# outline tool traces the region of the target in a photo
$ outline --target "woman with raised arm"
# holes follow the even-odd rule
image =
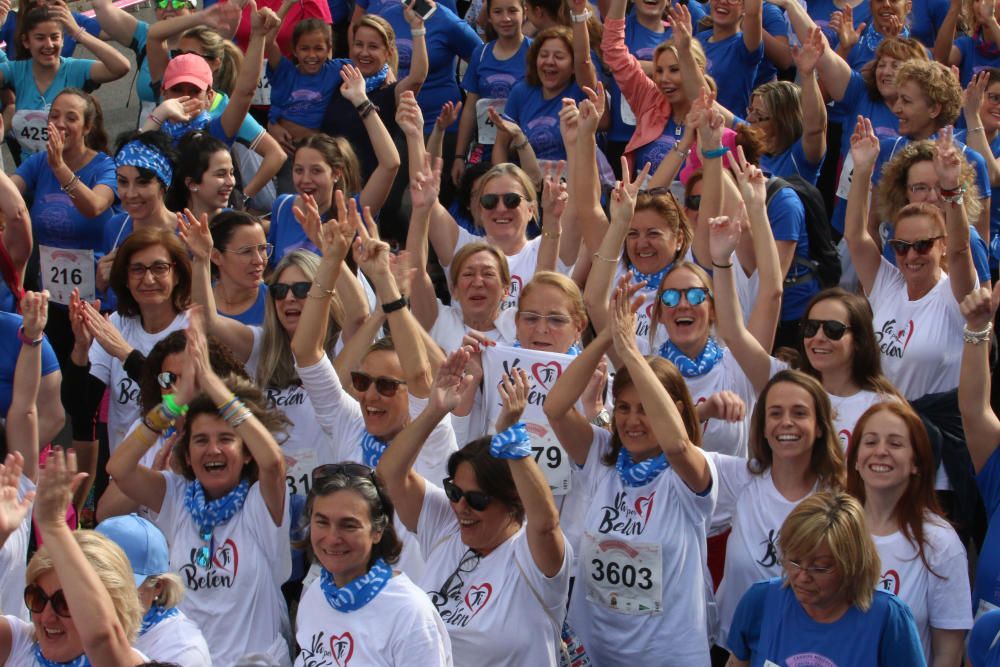
[[[629,303],[627,289],[622,285],[616,290],[611,322],[561,375],[543,406],[549,422],[573,462],[582,468],[574,478],[591,500],[585,516],[577,582],[586,589],[572,597],[569,619],[595,663],[603,665],[630,665],[653,654],[658,637],[669,631],[674,638],[670,651],[661,654],[663,666],[709,664],[709,621],[706,615],[706,587],[703,572],[706,555],[706,529],[717,499],[716,468],[700,449],[701,430],[692,400],[678,369],[660,358],[644,359],[635,344],[633,305]],[[612,386],[614,411],[611,430],[595,427],[574,407],[595,369],[612,344],[622,363]],[[607,641],[610,635],[629,639],[625,642]]]
[[[187,329],[188,341],[185,351],[185,370],[173,394],[164,394],[162,403],[146,414],[142,425],[130,434],[108,462],[108,470],[126,495],[156,513],[155,522],[170,543],[170,569],[180,575],[187,591],[180,608],[203,630],[215,665],[234,667],[248,654],[262,653],[282,667],[291,667],[286,636],[288,619],[280,588],[290,575],[289,522],[289,497],[285,479],[285,460],[273,434],[280,434],[288,422],[280,412],[266,407],[262,392],[240,379],[221,380],[210,367],[204,334],[198,321]],[[183,474],[150,470],[139,462],[155,441],[182,415],[186,418],[174,454]]]
[[[707,23],[708,28],[694,35],[702,44],[708,63],[707,73],[712,75],[718,84],[719,104],[736,115],[748,108],[758,65],[763,61],[764,55],[762,16],[762,0],[736,0],[735,4],[727,0],[709,0],[710,20],[704,20],[697,28]]]
[[[883,575],[878,587],[900,597],[913,613],[928,664],[937,667],[957,667],[961,666],[965,634],[973,625],[966,551],[957,533],[943,515],[934,493],[935,467],[933,451],[924,424],[914,410],[905,402],[894,401],[870,407],[858,420],[847,458],[847,491],[864,504],[866,523],[880,556]]]
[[[532,455],[529,436],[523,424],[517,424],[491,438],[483,437],[469,443],[449,458],[443,489],[413,469],[424,443],[435,427],[455,409],[472,378],[463,373],[470,351],[460,348],[439,368],[426,409],[395,437],[377,468],[406,528],[415,533],[428,565],[418,585],[426,591],[449,632],[456,664],[481,663],[513,667],[531,663],[554,667],[560,663],[561,636],[573,556],[560,527],[559,516],[551,491]],[[518,374],[503,394],[505,406],[515,401],[516,392],[524,390],[526,379]]]
[[[995,0],[951,0],[947,14],[938,31],[933,50],[935,59],[945,65],[959,68],[959,78],[963,87],[969,85],[974,75],[984,69],[1000,66],[1000,25],[997,18],[998,10]],[[956,29],[961,19],[971,23],[962,34],[956,37]]]
[[[966,296],[961,305],[961,313],[965,320],[959,390],[959,405],[969,453],[976,476],[975,480],[987,512],[988,527],[976,568],[972,597],[973,609],[977,620],[985,613],[1000,608],[1000,510],[1000,421],[990,406],[991,379],[989,373],[989,352],[993,323],[1000,300],[1000,285],[991,290],[982,286]]]

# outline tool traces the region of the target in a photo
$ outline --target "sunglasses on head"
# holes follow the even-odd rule
[[[519,206],[521,202],[526,197],[518,193],[504,193],[502,194],[485,194],[480,196],[480,203],[483,208],[487,210],[494,210],[502,199],[505,209],[513,209]]]
[[[210,57],[196,51],[183,50],[179,49],[170,50],[169,55],[170,59],[174,59],[182,55],[194,54],[206,60],[214,58]],[[176,7],[175,5],[175,9],[179,9],[183,7]],[[182,3],[185,5],[187,3]]]
[[[476,511],[484,511],[492,501],[492,496],[479,491],[464,491],[456,485],[454,483],[452,478],[448,478],[443,481],[443,488],[449,500],[453,503],[458,503],[464,497],[469,507]]]
[[[53,611],[60,617],[71,618],[71,614],[62,589],[58,590],[51,596],[46,595],[42,588],[35,584],[30,584],[24,590],[24,600],[25,604],[31,612],[38,614],[42,613],[49,602],[51,602]]]
[[[701,195],[689,195],[684,198],[684,208],[691,210],[699,210],[701,201]]]
[[[178,377],[174,372],[165,371],[157,374],[156,379],[158,384],[162,390],[168,390],[172,388],[178,379]]]
[[[851,327],[835,320],[823,320],[807,319],[802,324],[802,332],[804,338],[810,338],[816,336],[821,326],[825,336],[830,340],[835,341],[840,340]]]
[[[312,483],[314,487],[319,483],[336,475],[344,475],[356,478],[367,478],[374,481],[374,471],[371,467],[358,463],[339,463],[335,464],[325,464],[318,466],[312,470],[311,475]]]
[[[405,381],[387,377],[372,377],[371,375],[354,370],[351,374],[352,385],[357,392],[365,392],[374,382],[377,393],[388,398],[395,396],[401,385],[406,385]]]
[[[900,256],[905,256],[911,248],[919,255],[926,255],[934,245],[936,241],[944,238],[943,235],[937,236],[910,242],[897,239],[893,239],[888,241],[894,252]]]
[[[303,281],[290,284],[277,282],[269,286],[269,292],[276,301],[280,301],[285,299],[290,290],[296,299],[305,299],[311,287],[312,283]]]
[[[669,308],[673,308],[679,305],[682,293],[684,295],[691,306],[697,306],[703,303],[711,294],[710,290],[704,288],[694,287],[682,290],[674,289],[665,289],[660,296],[660,300],[663,305]]]
[[[173,9],[178,10],[186,8],[191,6],[188,0],[157,0],[157,7],[162,10],[170,7]]]

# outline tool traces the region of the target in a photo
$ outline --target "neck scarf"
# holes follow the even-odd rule
[[[699,377],[711,371],[714,367],[723,357],[724,353],[713,336],[709,336],[706,346],[695,359],[688,358],[673,342],[668,340],[659,349],[660,356],[673,363],[685,378]]]
[[[646,282],[645,290],[650,290],[657,291],[664,276],[670,271],[673,266],[673,261],[664,268],[657,272],[648,274],[640,272],[635,266],[629,263],[629,269],[632,273],[632,281],[634,285],[644,281]]]
[[[974,42],[978,52],[983,56],[987,58],[994,59],[1000,57],[1000,45],[994,43],[986,37],[984,30],[981,28],[975,32]]]
[[[41,667],[90,667],[91,663],[86,655],[82,655],[75,659],[67,662],[58,662],[47,659],[43,655],[39,645],[36,641],[33,648],[36,663]]]
[[[328,603],[336,610],[347,613],[360,609],[376,597],[381,590],[386,586],[393,576],[392,568],[380,557],[366,574],[352,581],[342,588],[337,588],[332,574],[324,568],[321,573],[321,588]]]
[[[165,619],[177,616],[179,612],[175,606],[167,609],[157,604],[153,604],[144,616],[139,633],[139,637],[145,634],[153,627]]]
[[[620,479],[626,487],[639,487],[654,481],[669,465],[664,452],[638,463],[634,462],[626,449],[622,447],[617,458],[616,466]]]
[[[184,122],[170,121],[166,121],[161,125],[160,130],[169,136],[174,143],[178,141],[188,132],[204,129],[212,120],[210,114],[206,111],[202,111],[199,115],[192,119]]]
[[[231,491],[217,500],[207,501],[204,494],[204,490],[200,482],[196,480],[188,486],[185,496],[185,506],[201,534],[210,534],[216,526],[226,523],[241,510],[245,502],[249,489],[249,482],[244,479]]]
[[[365,83],[366,93],[369,93],[380,88],[384,85],[389,73],[389,68],[388,64],[384,64],[380,70],[370,77],[365,77]]]
[[[377,465],[385,451],[388,445],[385,441],[372,435],[366,430],[363,435],[361,444],[362,450],[362,462],[366,465],[374,469]]]
[[[859,38],[858,44],[869,50],[873,54],[878,46],[885,38],[874,26],[874,20],[870,25],[866,27]],[[904,25],[899,35],[901,37],[909,37],[909,29]]]

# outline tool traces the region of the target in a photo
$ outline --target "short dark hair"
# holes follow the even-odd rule
[[[135,316],[140,315],[139,307],[129,288],[129,265],[133,254],[149,247],[159,245],[165,248],[171,259],[177,282],[171,295],[173,306],[178,313],[184,311],[190,304],[190,296],[192,280],[191,262],[184,246],[173,232],[149,228],[133,231],[118,248],[111,269],[110,284],[118,299],[117,312],[124,316]]]
[[[161,131],[144,132],[136,131],[123,132],[117,137],[114,150],[116,158],[124,146],[134,141],[138,141],[163,155],[169,163],[172,171],[176,169],[178,155],[169,137]],[[145,167],[135,166],[141,178],[146,181],[159,180],[165,194],[171,183],[164,183],[155,172]]]
[[[448,460],[447,471],[449,478],[454,478],[458,467],[462,463],[468,463],[473,469],[477,483],[482,491],[505,505],[518,523],[523,523],[525,515],[524,507],[517,490],[507,462],[489,455],[491,437],[485,436],[472,441],[451,455]]]

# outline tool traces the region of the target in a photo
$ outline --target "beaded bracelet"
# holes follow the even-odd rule
[[[963,338],[964,342],[974,345],[978,345],[990,340],[993,329],[993,325],[990,321],[983,330],[973,331],[969,330],[967,325],[963,326]]]
[[[226,420],[234,430],[236,428],[253,416],[252,411],[244,406],[240,412],[238,412],[229,419]]]

